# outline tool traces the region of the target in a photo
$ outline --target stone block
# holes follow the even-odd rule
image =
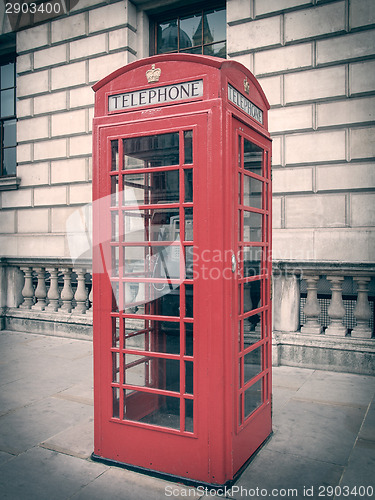
[[[92,200],[92,186],[90,182],[85,184],[78,184],[70,186],[70,196],[69,198],[70,204],[79,204],[90,203]]]
[[[344,35],[319,41],[316,42],[316,57],[317,65],[338,61],[347,61],[351,59],[360,58],[375,54],[375,30],[368,31]]]
[[[77,209],[77,207],[53,207],[51,210],[51,231],[55,233],[67,233],[67,226],[66,224],[68,219]]]
[[[349,4],[349,25],[351,29],[369,25],[375,24],[375,3],[370,0],[351,0]]]
[[[275,106],[281,104],[282,81],[280,76],[273,76],[271,77],[267,77],[259,78],[258,80],[271,106]]]
[[[300,325],[299,316],[299,311],[300,285],[297,276],[294,275],[290,276],[276,276],[273,281],[274,288],[273,297],[273,315],[274,329],[280,331],[287,331],[292,332],[298,330]]]
[[[308,192],[313,192],[313,168],[300,168],[283,168],[273,169],[272,173],[273,187],[273,193],[285,193]]]
[[[359,193],[357,194],[351,194],[351,226],[357,227],[360,226],[364,227],[365,226],[375,226],[375,193]]]
[[[228,54],[233,54],[264,47],[280,45],[281,43],[281,20],[279,15],[272,17],[231,26],[228,26],[227,33],[227,50]]]
[[[355,63],[349,64],[349,91],[351,95],[367,92],[371,92],[375,90],[375,61],[364,61],[366,62]]]
[[[305,105],[301,106],[293,106],[269,109],[269,130],[271,133],[278,132],[282,132],[296,130],[312,129],[313,125],[313,110],[312,105]]]
[[[86,132],[86,112],[83,108],[82,110],[71,111],[69,112],[56,114],[51,116],[52,132],[52,136],[67,135],[78,133],[82,133]]]
[[[95,9],[89,11],[89,33],[91,33],[104,30],[108,30],[109,28],[121,25],[126,24],[128,19],[126,6],[125,2],[117,2],[117,3]]]
[[[255,53],[254,56],[254,71],[255,75],[266,74],[294,69],[306,68],[312,66],[312,43],[304,43],[280,48],[267,50]]]
[[[67,44],[55,46],[47,49],[36,51],[34,53],[34,69],[46,67],[50,67],[57,64],[65,63],[67,59]]]
[[[289,103],[335,97],[344,97],[346,90],[346,75],[345,66],[336,66],[338,67],[310,70],[285,75],[285,102]]]
[[[338,131],[320,132],[290,135],[285,137],[285,164],[324,162],[345,160],[345,130],[336,130]]]
[[[306,261],[315,260],[314,247],[314,229],[273,229],[273,246],[272,255],[274,260],[285,260]]]
[[[105,53],[107,45],[107,34],[101,34],[96,36],[87,37],[70,43],[70,59],[72,60],[82,58],[86,58],[92,55]]]
[[[258,16],[289,9],[302,6],[309,6],[312,4],[312,0],[254,0],[254,12],[255,16]]]
[[[18,76],[17,81],[17,97],[29,96],[40,93],[49,91],[48,76],[48,70],[39,72],[27,74]]]
[[[375,165],[372,163],[353,163],[355,164],[328,165],[316,166],[316,187],[317,191],[343,190],[362,189],[368,189],[375,188]]]
[[[32,115],[32,99],[23,99],[17,101],[17,117],[20,118],[24,117],[28,117]]]
[[[76,136],[69,138],[69,148],[70,156],[91,155],[92,153],[92,137],[91,133],[86,135]]]
[[[22,30],[17,32],[17,53],[21,53],[24,51],[30,51],[36,48],[48,45],[48,24],[46,23],[26,30]]]
[[[50,113],[53,112],[63,110],[67,108],[67,94],[64,90],[64,92],[56,92],[49,94],[37,97],[34,98],[34,114]]]
[[[49,164],[45,162],[43,163],[35,163],[17,166],[17,174],[21,179],[21,186],[31,186],[47,184],[49,183]]]
[[[22,142],[31,141],[36,139],[47,138],[49,134],[49,118],[46,116],[41,117],[19,120],[17,124],[17,141]]]
[[[88,131],[91,132],[92,132],[92,128],[94,115],[94,107],[92,107],[88,109]]]
[[[337,101],[330,103],[317,104],[317,126],[320,127],[358,123],[374,121],[375,119],[375,97],[370,98],[361,98],[342,101]]]
[[[239,0],[235,2],[228,2],[227,7],[227,20],[228,24],[238,21],[251,18],[251,3],[247,0]]]
[[[52,43],[61,42],[59,41],[66,40],[76,38],[86,35],[86,28],[85,13],[82,13],[57,20],[56,20],[51,23],[51,37]]]
[[[34,234],[30,235],[22,234],[16,235],[7,235],[4,237],[0,237],[0,245],[2,249],[2,254],[11,257],[24,257],[28,259],[35,257],[41,257],[45,258],[46,254],[50,257],[60,258],[65,257],[64,248],[65,236],[61,235],[38,235],[37,239]]]
[[[239,55],[229,58],[233,60],[234,60],[242,64],[248,69],[253,72],[253,54],[252,54],[246,53],[248,54]]]
[[[276,166],[283,165],[281,153],[282,141],[283,138],[279,136],[275,137],[272,137],[272,167]]]
[[[287,228],[304,228],[327,227],[344,227],[346,223],[346,205],[345,194],[341,195],[319,195],[297,196],[287,196],[285,202],[285,209],[286,213],[285,218]]]
[[[85,158],[80,158],[76,159],[71,159],[56,161],[51,161],[51,184],[77,182],[86,180],[86,162]]]
[[[83,106],[94,105],[95,95],[94,91],[92,90],[91,86],[87,86],[81,87],[75,89],[71,89],[69,93],[70,95],[70,108],[82,107]]]
[[[302,39],[339,32],[345,30],[345,1],[330,4],[288,13],[284,15],[285,21],[284,34],[286,43]]]
[[[2,208],[7,208],[30,207],[32,204],[32,189],[23,189],[19,189],[14,191],[5,191],[1,193],[1,200]]]
[[[16,212],[13,210],[1,210],[0,213],[0,233],[14,233],[16,228],[15,223],[15,216]]]
[[[31,54],[29,53],[30,54],[26,54],[18,56],[17,55],[16,64],[17,73],[20,74],[24,72],[27,72],[32,70],[32,63]]]
[[[72,12],[88,8],[91,8],[97,4],[99,4],[103,3],[102,0],[79,0],[70,10]]]
[[[86,83],[86,65],[85,61],[69,64],[51,69],[51,89],[53,90],[72,87]]]
[[[64,186],[54,186],[50,187],[42,187],[34,189],[34,206],[49,206],[62,205],[66,204],[67,200],[67,188]]]
[[[93,59],[89,59],[89,83],[95,82],[117,69],[125,65],[130,62],[129,58],[129,54],[127,51],[123,51],[103,56]]]
[[[281,228],[282,226],[282,198],[280,197],[273,197],[272,202],[272,227],[275,228]]]
[[[136,50],[137,42],[137,36],[135,32],[129,28],[123,28],[119,30],[110,31],[108,35],[109,37],[109,49],[110,51],[119,49],[129,47]]]
[[[357,262],[361,263],[370,262],[374,262],[375,258],[375,230],[365,230],[362,228],[358,229],[315,230],[315,255],[317,260],[333,260],[345,262]]]
[[[350,130],[350,157],[353,159],[360,159],[373,158],[375,155],[375,127],[369,127],[367,128],[357,128]]]
[[[30,144],[20,144],[18,145],[17,146],[17,163],[28,162],[32,161],[32,145]]]
[[[67,153],[67,143],[66,139],[58,139],[56,140],[52,140],[37,142],[34,145],[34,160],[40,160],[58,158],[66,157]]]
[[[19,233],[47,233],[49,228],[49,208],[42,209],[32,208],[34,209],[22,210],[18,210],[17,217],[17,227]]]

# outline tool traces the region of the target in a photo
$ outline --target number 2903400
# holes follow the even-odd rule
[[[44,2],[40,4],[33,3],[28,3],[24,2],[20,3],[17,2],[13,3],[8,2],[5,6],[5,13],[10,14],[60,14],[62,8],[60,2]]]

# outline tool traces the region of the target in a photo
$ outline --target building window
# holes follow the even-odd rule
[[[0,60],[0,176],[16,176],[16,85],[15,62],[14,57]]]
[[[151,33],[152,41],[151,53],[155,54],[160,54],[176,52],[207,55],[226,58],[226,11],[225,4],[217,4],[217,1],[215,7],[206,2],[203,7],[188,11],[169,12],[154,18],[152,26],[154,31]]]

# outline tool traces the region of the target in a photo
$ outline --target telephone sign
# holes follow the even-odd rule
[[[248,70],[237,62],[191,54],[165,54],[133,62],[104,78],[93,87],[96,93],[93,135],[93,209],[94,405],[94,458],[144,471],[152,471],[203,484],[223,485],[231,481],[271,433],[271,173],[270,169],[271,145],[267,120],[268,103],[258,82]]]

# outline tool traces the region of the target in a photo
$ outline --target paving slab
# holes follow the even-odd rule
[[[283,387],[296,390],[296,391],[311,377],[315,370],[296,367],[282,366],[274,367],[272,371],[272,383],[273,387]]]
[[[72,426],[41,443],[42,447],[70,455],[80,458],[89,458],[94,450],[94,427],[93,418],[88,419],[83,421],[76,425]]]
[[[363,423],[359,433],[359,438],[375,442],[375,399],[374,397],[369,407]]]
[[[362,407],[340,406],[301,401],[291,400],[286,407],[274,415],[273,424],[274,433],[267,447],[270,450],[287,453],[341,465],[345,465],[355,441],[367,409]]]
[[[1,498],[5,500],[66,500],[103,473],[108,468],[102,464],[91,462],[41,448],[35,447],[0,466],[0,484]]]
[[[368,498],[375,497],[375,442],[366,440],[358,439],[350,456],[348,465],[343,475],[340,485],[343,489],[344,486],[349,486],[351,491],[355,487],[359,488],[361,486],[366,488],[371,487],[373,488],[372,495],[354,494],[351,495],[347,498]]]

